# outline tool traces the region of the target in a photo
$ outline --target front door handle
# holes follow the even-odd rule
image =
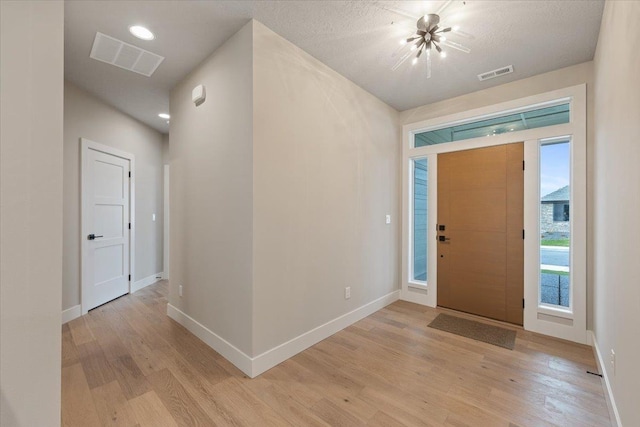
[[[97,238],[101,238],[105,236],[101,235],[89,234],[88,236],[88,240],[95,240]]]

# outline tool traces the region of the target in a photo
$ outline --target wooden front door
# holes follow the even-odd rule
[[[524,268],[523,222],[524,180],[523,167],[524,143],[515,143],[504,145],[442,154],[438,155],[438,267],[437,272],[438,294],[438,305],[449,308],[521,325],[523,321]]]

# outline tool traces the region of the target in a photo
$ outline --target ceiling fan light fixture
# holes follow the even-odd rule
[[[406,52],[394,66],[391,70],[396,70],[403,62],[411,56],[414,56],[411,62],[413,66],[417,63],[423,52],[426,52],[426,57],[427,65],[426,70],[428,79],[431,75],[431,50],[435,50],[439,53],[441,58],[446,58],[447,53],[443,51],[440,45],[450,47],[463,52],[469,53],[471,50],[458,43],[448,40],[444,33],[453,31],[460,27],[440,27],[440,16],[437,14],[426,14],[418,19],[416,23],[416,32],[405,40],[407,44],[412,43],[410,50]],[[447,4],[451,3],[452,0],[448,0]],[[417,49],[417,54],[413,54]]]

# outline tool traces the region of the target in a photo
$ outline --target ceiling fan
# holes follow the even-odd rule
[[[461,44],[451,40],[446,37],[446,33],[456,34],[468,38],[474,38],[468,34],[461,31],[458,26],[440,26],[440,16],[451,4],[455,0],[447,0],[435,13],[426,14],[417,19],[415,32],[400,41],[401,47],[399,51],[394,56],[401,52],[402,55],[392,68],[393,71],[397,70],[404,62],[413,56],[412,63],[413,65],[417,64],[423,54],[426,56],[427,79],[431,77],[432,55],[435,50],[442,58],[446,57],[447,53],[442,46],[455,49],[466,53],[470,53],[470,49]],[[416,18],[403,11],[389,8],[385,8],[390,11],[414,19]],[[467,3],[463,0],[462,5]]]

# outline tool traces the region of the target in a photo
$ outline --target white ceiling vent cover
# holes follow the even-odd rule
[[[482,81],[502,76],[513,72],[513,65],[509,65],[509,66],[504,67],[484,73],[478,75],[478,80]]]
[[[121,68],[147,76],[151,76],[160,64],[166,58],[121,41],[101,33],[97,31],[90,56],[91,58],[114,65]]]

